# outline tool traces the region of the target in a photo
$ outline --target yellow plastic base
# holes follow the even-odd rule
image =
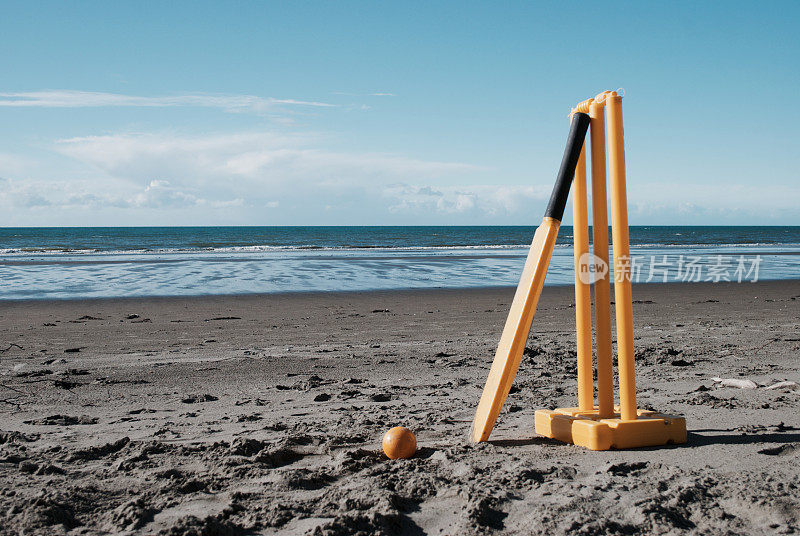
[[[571,443],[593,450],[622,449],[685,443],[687,436],[685,418],[677,416],[667,415],[645,410],[637,410],[637,420],[622,420],[618,412],[611,418],[600,418],[597,409],[585,411],[574,408],[559,408],[555,410],[536,410],[535,415],[535,429],[537,434],[567,443]]]

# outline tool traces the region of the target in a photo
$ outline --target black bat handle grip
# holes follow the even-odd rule
[[[562,219],[576,167],[590,122],[589,115],[577,111],[573,116],[564,154],[553,191],[544,216],[560,221]]]

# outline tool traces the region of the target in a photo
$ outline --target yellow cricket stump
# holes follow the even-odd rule
[[[592,377],[592,339],[591,316],[591,289],[590,282],[581,277],[581,272],[576,269],[575,274],[576,326],[577,340],[578,378],[578,393],[579,407],[583,410],[591,410],[594,406],[593,382]],[[588,226],[586,204],[587,198],[585,148],[582,148],[578,161],[573,182],[573,227],[574,261],[576,268],[582,264],[581,258],[585,260],[589,252]]]
[[[608,266],[608,228],[605,166],[604,107],[608,108],[608,145],[611,192],[615,304],[618,358],[619,406],[613,404],[613,370],[611,344],[610,282],[608,270],[595,275],[595,308],[597,347],[598,405],[594,405],[592,358],[591,294],[590,284],[580,275],[589,254],[585,150],[581,152],[575,171],[573,197],[573,232],[574,242],[578,395],[578,407],[535,411],[535,430],[540,435],[595,450],[621,449],[681,443],[686,441],[686,423],[683,417],[637,409],[634,360],[631,278],[621,97],[614,92],[607,91],[578,105],[572,113],[588,113],[590,121],[594,263]]]
[[[593,238],[593,252],[595,263],[609,267],[609,255],[607,207],[604,117],[604,107],[602,103],[592,102],[589,107],[591,151]],[[598,387],[598,408],[600,416],[605,418],[612,417],[614,412],[612,347],[611,325],[609,269],[596,276],[594,285],[595,299],[597,379]]]

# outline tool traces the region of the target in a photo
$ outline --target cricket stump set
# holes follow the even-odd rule
[[[594,450],[621,449],[686,442],[685,418],[637,409],[634,362],[633,323],[622,108],[622,97],[613,91],[607,91],[580,103],[572,111],[570,132],[556,183],[542,223],[537,230],[476,412],[472,430],[472,440],[478,442],[488,440],[516,375],[528,336],[553,250],[573,178],[573,234],[575,269],[578,407],[539,410],[535,414],[535,431],[541,435]],[[608,267],[608,231],[606,173],[606,133],[608,138],[608,168],[610,177],[619,404],[614,404],[609,268],[594,273],[595,332],[597,372],[597,405],[594,398],[591,296],[591,282],[586,278],[592,257],[589,252],[586,157],[584,138],[590,129],[593,254],[598,265]]]

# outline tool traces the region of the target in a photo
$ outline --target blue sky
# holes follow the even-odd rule
[[[2,2],[0,44],[0,225],[161,225],[538,224],[561,157],[570,106],[603,90],[623,87],[631,224],[800,224],[800,153],[797,98],[800,85],[800,5],[796,2],[579,3],[491,2]]]

